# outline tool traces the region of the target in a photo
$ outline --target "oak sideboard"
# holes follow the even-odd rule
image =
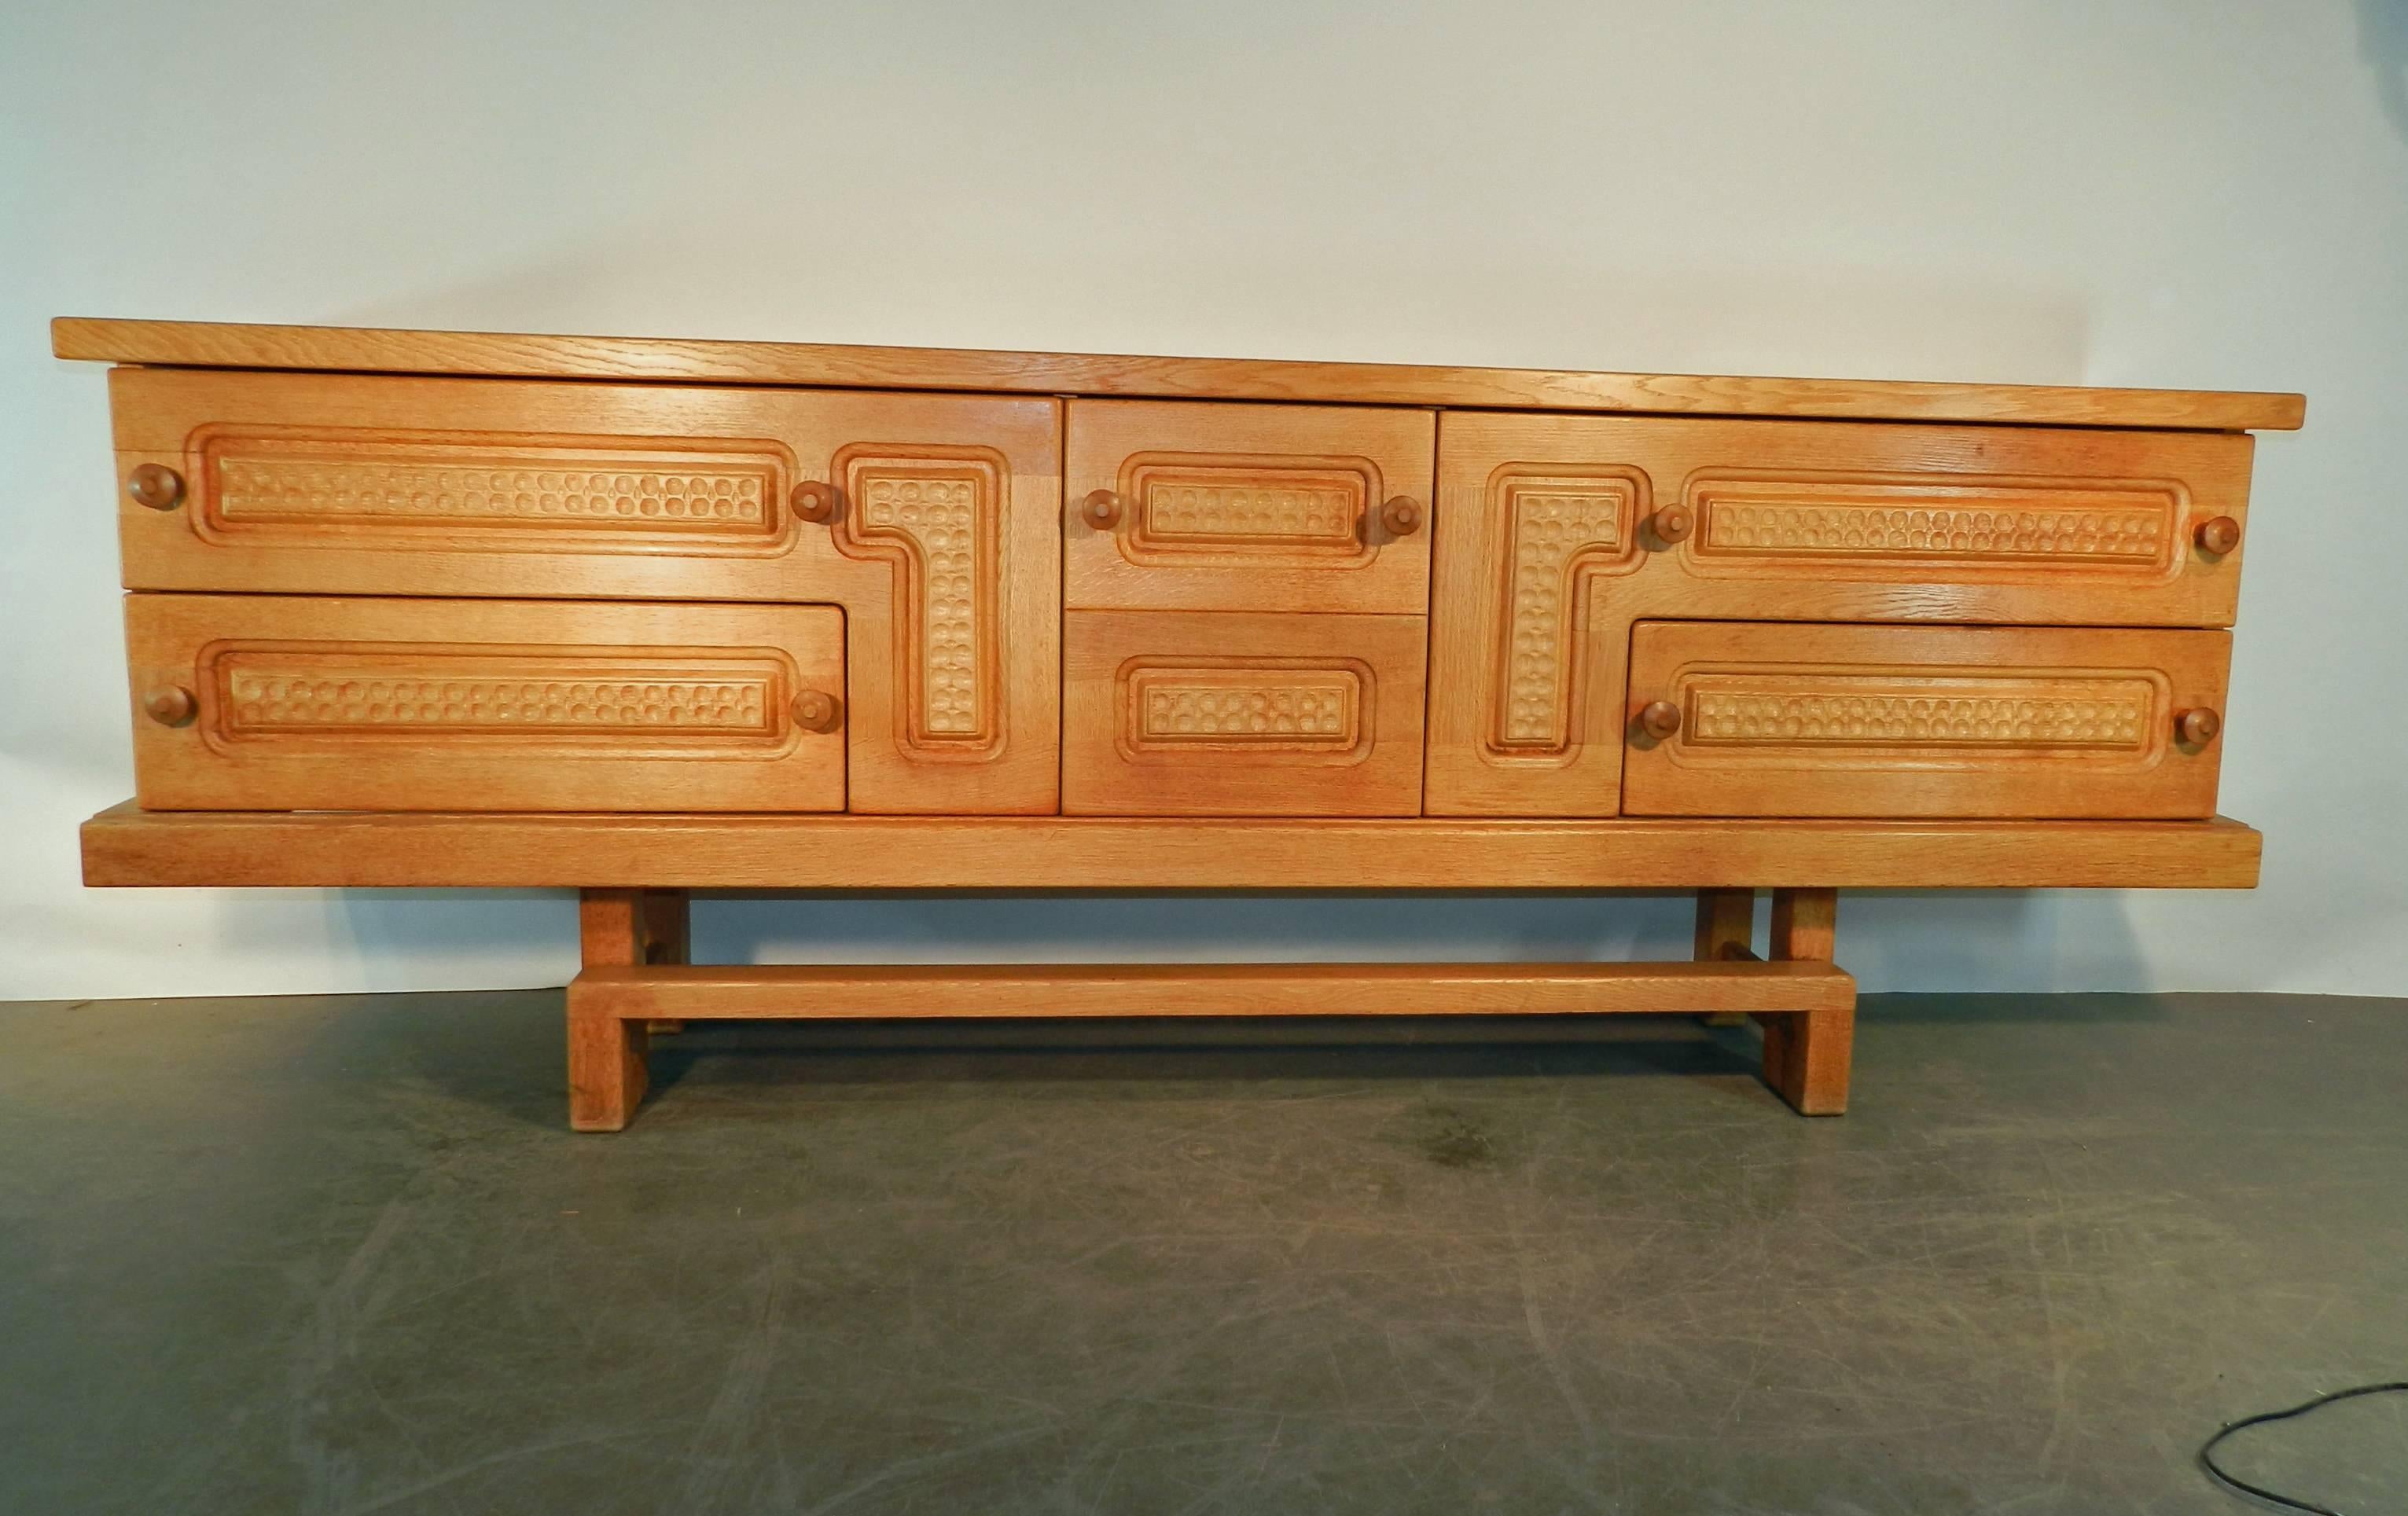
[[[1760,1023],[1766,1082],[1801,1113],[1838,1113],[1846,1102],[1856,986],[1833,962],[1837,892],[1845,888],[2250,887],[2260,838],[2215,809],[2255,431],[2299,427],[2299,395],[1645,375],[63,319],[52,329],[60,357],[109,361],[136,795],[83,826],[84,878],[98,886],[564,887],[580,889],[583,967],[566,993],[571,1125],[620,1129],[643,1097],[648,1037],[694,1018],[1689,1012]],[[689,892],[693,890],[1694,890],[1696,952],[1681,963],[751,966],[689,963]],[[1759,890],[1771,891],[1770,939],[1753,940]]]

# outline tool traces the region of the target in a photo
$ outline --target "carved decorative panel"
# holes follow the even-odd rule
[[[1137,454],[1125,462],[1121,490],[1135,504],[1134,518],[1123,539],[1123,551],[1135,564],[1192,555],[1250,554],[1337,566],[1363,560],[1369,553],[1362,528],[1378,486],[1377,469],[1364,460]]]
[[[836,527],[837,546],[849,556],[887,560],[897,575],[897,661],[903,671],[901,744],[926,753],[974,756],[995,749],[1002,736],[999,714],[1002,536],[999,529],[1006,469],[1003,458],[989,450],[928,448],[846,450],[837,460],[848,504]]]
[[[205,651],[201,667],[218,695],[208,736],[235,743],[325,737],[360,740],[499,739],[515,745],[593,743],[622,751],[632,743],[695,753],[781,747],[794,736],[788,706],[796,683],[791,662],[772,650],[647,650],[545,648],[523,652],[421,644],[224,645]]]
[[[1132,755],[1168,749],[1182,751],[1209,749],[1287,754],[1355,751],[1360,743],[1369,671],[1358,665],[1318,665],[1288,660],[1206,658],[1164,664],[1135,660],[1125,666],[1122,746]]]
[[[1570,741],[1579,685],[1575,641],[1579,619],[1576,579],[1599,565],[1627,561],[1633,550],[1640,483],[1626,474],[1580,477],[1506,470],[1492,479],[1490,488],[1501,519],[1504,573],[1499,627],[1501,663],[1493,746],[1507,752],[1540,754],[1561,752]]]
[[[2111,482],[1949,476],[1780,476],[1718,470],[1692,476],[1684,491],[1700,522],[1693,551],[1699,565],[1797,565],[1804,572],[1844,560],[1940,569],[1957,575],[1985,571],[2106,571],[2142,577],[2170,572],[2176,563],[2186,493],[2174,482]]]
[[[1944,676],[1911,671],[1885,674],[1802,671],[1794,673],[1697,673],[1680,680],[1688,709],[1682,739],[1687,747],[1727,750],[1813,748],[1899,751],[1972,749],[2145,753],[2155,745],[2155,717],[2162,708],[2161,684],[2147,678],[2085,679],[2041,672]]]
[[[784,502],[792,466],[775,443],[738,441],[721,445],[622,438],[529,438],[481,433],[394,433],[329,428],[255,430],[218,426],[196,435],[202,483],[192,520],[200,535],[221,540],[358,546],[365,536],[450,551],[548,549],[724,554],[784,551],[792,525]]]

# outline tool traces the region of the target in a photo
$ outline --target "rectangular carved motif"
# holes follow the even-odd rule
[[[2154,744],[2153,718],[2162,704],[2160,682],[2145,678],[2082,679],[2043,673],[1983,675],[1863,674],[1805,671],[1781,674],[1698,673],[1681,680],[1687,706],[1684,739],[1686,747],[1731,751],[1810,747],[1888,751],[1976,749],[2146,753]]]
[[[205,538],[358,545],[364,534],[447,550],[578,546],[607,551],[731,553],[782,551],[791,529],[784,498],[792,470],[783,450],[767,442],[716,445],[626,438],[529,438],[481,433],[396,434],[333,428],[256,430],[216,425],[194,437],[202,466],[194,526]]]
[[[1795,477],[1719,470],[1693,475],[1684,492],[1700,522],[1693,551],[1699,564],[1813,565],[1839,560],[1943,567],[1952,574],[1998,570],[2105,571],[2143,577],[2171,572],[2175,565],[2187,493],[2171,481],[2108,482],[1980,477],[1838,476]]]
[[[1295,559],[1352,561],[1366,555],[1362,526],[1370,505],[1376,471],[1361,461],[1265,457],[1188,457],[1140,454],[1125,461],[1122,487],[1137,507],[1123,550],[1136,563],[1197,554],[1254,554]]]
[[[1168,665],[1133,664],[1127,669],[1123,746],[1133,754],[1163,750],[1190,751],[1211,749],[1287,753],[1353,751],[1359,744],[1366,678],[1358,667],[1291,665],[1273,661],[1238,659],[1226,661],[1201,660]]]
[[[781,747],[793,734],[788,704],[796,683],[791,663],[774,651],[548,648],[522,652],[404,644],[250,645],[223,642],[203,652],[202,670],[218,693],[210,737],[234,744],[338,736],[347,744],[366,740],[500,740],[515,745],[586,744],[695,753]]]

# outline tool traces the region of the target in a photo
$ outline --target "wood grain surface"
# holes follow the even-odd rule
[[[1614,815],[1621,808],[1627,665],[1633,624],[1649,620],[2217,627],[2234,619],[2241,553],[2211,554],[2192,536],[2202,518],[2246,519],[2251,438],[2184,434],[1448,413],[1440,417],[1426,810],[1432,815]],[[1688,532],[1668,542],[1655,519],[1676,507],[1691,513]]]
[[[1298,964],[957,965],[838,965],[632,967],[588,965],[576,986],[595,1013],[628,1020],[728,1017],[785,1019],[1531,1014],[1799,1012],[1853,1007],[1853,979],[1828,963],[1672,962],[1620,964]]]
[[[503,376],[1177,398],[1205,398],[1740,416],[1780,416],[2241,430],[2297,428],[2304,418],[2304,398],[2297,394],[1879,380],[1681,376],[1441,365],[1135,356],[711,340],[497,334],[62,318],[51,323],[56,356],[151,365]]]
[[[2239,822],[1766,821],[1758,819],[1601,821],[968,818],[653,815],[362,815],[143,812],[129,802],[91,818],[81,831],[87,885],[488,886],[638,886],[748,890],[1565,890],[1746,888],[1822,885],[1850,888],[2249,888],[2258,880],[2261,837]]]

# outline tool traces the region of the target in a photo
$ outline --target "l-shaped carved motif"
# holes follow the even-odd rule
[[[931,446],[902,448],[871,445],[845,449],[835,461],[848,506],[836,523],[835,544],[847,557],[888,561],[895,574],[899,747],[923,758],[979,758],[993,752],[1003,742],[1001,624],[1004,536],[1001,527],[1008,465],[994,450]]]
[[[1578,634],[1584,579],[1595,573],[1628,566],[1636,561],[1637,525],[1647,497],[1647,479],[1636,470],[1576,471],[1511,465],[1493,475],[1488,487],[1504,566],[1498,617],[1498,683],[1488,744],[1493,755],[1510,758],[1558,756],[1570,748],[1584,684]]]

